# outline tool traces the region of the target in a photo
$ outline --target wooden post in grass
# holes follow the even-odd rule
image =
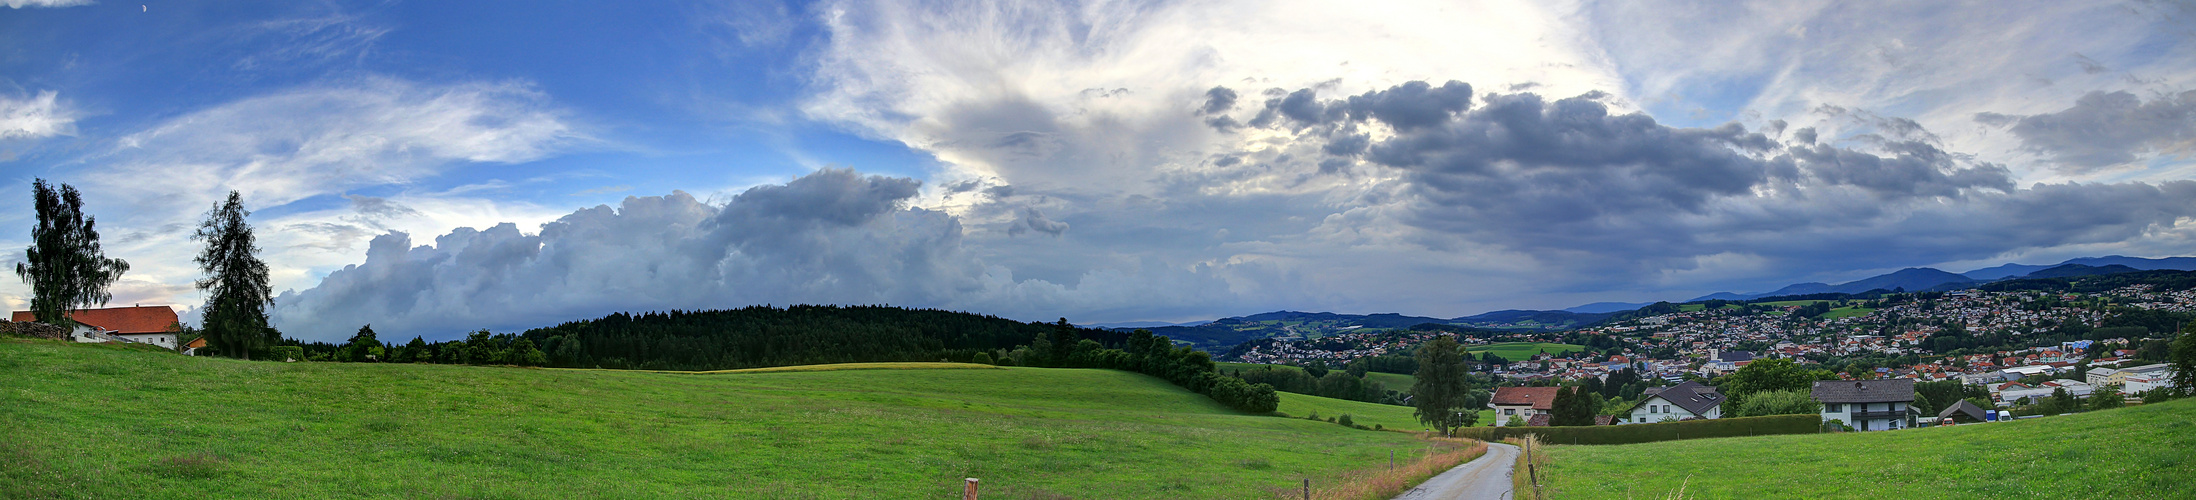
[[[1303,500],[1310,500],[1309,483],[1309,479],[1305,478],[1303,481]]]
[[[979,478],[965,478],[964,489],[964,496],[963,500],[978,500],[978,492]]]

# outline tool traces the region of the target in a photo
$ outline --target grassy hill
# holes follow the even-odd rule
[[[94,345],[0,338],[0,447],[0,497],[193,498],[219,497],[806,498],[952,497],[962,477],[982,477],[987,498],[1255,498],[1311,478],[1316,486],[1380,465],[1391,451],[1406,459],[1429,446],[1407,434],[1356,430],[1322,422],[1241,414],[1155,378],[1120,371],[1059,369],[893,369],[690,374],[419,365],[245,362]],[[1288,395],[1284,405],[1343,408],[1379,423],[1393,418],[1345,401],[1312,401]]]
[[[1820,434],[1710,439],[1613,446],[1553,446],[1543,477],[1560,498],[1660,498],[1683,490],[1686,498],[2196,498],[2196,415],[2196,399],[2003,423],[1869,433]]]
[[[1415,382],[1415,377],[1411,375],[1379,372],[1367,372],[1365,377],[1368,380],[1381,382],[1387,389],[1407,393]],[[1230,362],[1217,362],[1216,364],[1222,371],[1237,370],[1247,370],[1265,367],[1287,370],[1301,370],[1300,367],[1289,365],[1265,364]]]

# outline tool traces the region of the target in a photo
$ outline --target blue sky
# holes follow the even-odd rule
[[[196,305],[188,228],[227,190],[244,193],[276,280],[278,326],[303,338],[334,339],[368,321],[380,330],[442,338],[477,328],[517,329],[631,309],[734,307],[760,303],[889,303],[1078,322],[1206,319],[1282,308],[1456,316],[1503,308],[1558,308],[1594,301],[1649,301],[1862,277],[1913,265],[1963,270],[2104,254],[2171,256],[2196,252],[2190,144],[2196,143],[2196,12],[2173,2],[1705,2],[966,2],[104,2],[0,0],[0,175],[21,189],[41,177],[82,188],[114,255],[133,262],[115,301]],[[1,247],[27,245],[28,196],[0,198]],[[0,283],[0,301],[20,309],[26,289]]]

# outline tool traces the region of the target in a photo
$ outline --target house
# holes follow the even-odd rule
[[[70,314],[70,319],[78,324],[70,336],[73,341],[88,343],[118,341],[154,344],[171,349],[177,349],[177,327],[180,321],[173,309],[167,306],[134,306],[126,307],[76,310]],[[22,322],[38,321],[35,314],[29,311],[14,311],[11,321]]]
[[[1704,385],[1696,381],[1688,381],[1650,394],[1632,409],[1629,420],[1634,423],[1646,423],[1695,419],[1719,419],[1722,414],[1720,406],[1726,399],[1716,388]]]
[[[1979,423],[1988,421],[1986,410],[1966,400],[1960,400],[1947,407],[1936,416],[1940,420],[1948,418],[1953,420],[1953,422],[1962,424],[1969,423]]]
[[[1553,401],[1560,388],[1556,387],[1498,387],[1492,397],[1492,404],[1495,411],[1495,426],[1504,426],[1513,415],[1530,421],[1534,415],[1545,414],[1551,410]]]
[[[1823,405],[1821,412],[1823,421],[1837,420],[1860,431],[1894,430],[1913,427],[1915,418],[1911,403],[1915,398],[1913,380],[1904,378],[1860,381],[1819,381],[1814,383],[1811,396]]]
[[[191,341],[183,346],[183,354],[192,356],[196,356],[196,350],[208,346],[207,342],[205,338],[201,337]]]

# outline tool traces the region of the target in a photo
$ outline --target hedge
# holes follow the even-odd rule
[[[1456,430],[1456,436],[1491,441],[1537,433],[1543,442],[1551,444],[1631,444],[1686,439],[1785,434],[1803,434],[1820,432],[1821,420],[1818,414],[1800,414],[1699,420],[1658,423],[1604,426],[1542,427],[1475,427]]]

